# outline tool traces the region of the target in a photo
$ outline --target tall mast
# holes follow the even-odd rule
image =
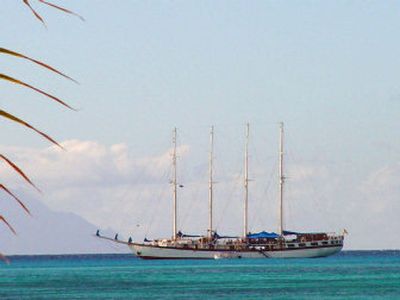
[[[248,174],[248,153],[249,133],[249,123],[247,123],[246,126],[246,136],[245,147],[244,168],[244,186],[245,192],[244,199],[243,224],[243,237],[246,237],[248,233],[248,181],[249,183]]]
[[[177,167],[176,160],[177,154],[176,156],[177,140],[177,130],[175,127],[173,131],[173,136],[172,140],[173,144],[173,157],[172,161],[173,167],[173,178],[172,182],[173,188],[173,240],[176,240],[177,236]]]
[[[209,163],[209,212],[209,221],[208,232],[208,236],[210,239],[213,235],[213,224],[212,220],[213,216],[212,212],[213,204],[213,150],[214,128],[215,127],[211,126],[210,131],[210,142]]]
[[[279,225],[278,232],[281,236],[283,233],[283,192],[285,177],[283,173],[283,156],[284,152],[283,145],[284,125],[282,121],[280,124],[280,131],[279,152]]]

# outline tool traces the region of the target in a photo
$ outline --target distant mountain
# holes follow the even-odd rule
[[[21,197],[28,206],[32,213],[32,217],[27,215],[13,200],[6,195],[1,195],[0,213],[10,222],[17,232],[17,236],[15,236],[8,230],[4,224],[0,223],[0,252],[7,255],[24,254],[66,254],[89,253],[124,253],[130,251],[125,247],[102,240],[100,240],[93,236],[96,231],[96,226],[88,222],[81,217],[73,213],[60,212],[51,210],[37,199],[31,199],[25,196]],[[109,230],[105,234],[111,236],[115,233]]]

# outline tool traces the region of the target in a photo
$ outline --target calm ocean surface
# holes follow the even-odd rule
[[[19,256],[11,257],[11,265],[0,263],[0,299],[169,299],[264,299],[268,298],[291,299],[400,299],[400,251],[348,251],[329,258],[278,260],[259,259],[255,260],[211,260],[201,261],[191,260],[149,261],[137,259],[130,255],[83,255],[61,256]]]

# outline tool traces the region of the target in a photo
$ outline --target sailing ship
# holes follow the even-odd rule
[[[283,146],[284,130],[284,125],[280,122],[279,161],[279,198],[279,217],[278,232],[267,232],[249,233],[248,228],[248,208],[249,184],[248,160],[249,124],[246,124],[246,136],[244,166],[244,177],[243,230],[242,236],[234,237],[221,236],[213,229],[213,158],[214,128],[211,126],[210,135],[208,197],[208,226],[207,235],[188,235],[177,230],[177,129],[173,130],[173,153],[172,157],[173,175],[172,185],[173,189],[173,213],[172,238],[149,240],[145,239],[142,243],[134,242],[130,239],[127,243],[117,239],[103,238],[128,245],[135,256],[145,259],[217,259],[240,258],[303,258],[326,257],[339,252],[343,247],[345,230],[341,233],[311,232],[299,232],[289,231],[284,228],[283,215],[284,188],[285,178],[283,166],[284,152]]]

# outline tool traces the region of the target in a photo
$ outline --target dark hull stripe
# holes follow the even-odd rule
[[[259,251],[267,252],[288,251],[292,251],[310,249],[335,248],[333,247],[343,247],[343,244],[329,245],[324,245],[311,247],[291,248],[276,249],[270,250],[264,249],[256,250],[258,249],[245,250],[241,250],[219,249],[195,249],[185,248],[165,247],[153,245],[148,245],[138,244],[134,243],[136,244],[130,244],[136,246],[153,248],[166,249],[190,251],[196,251],[201,252],[199,251],[218,252],[239,252],[237,253],[244,252],[261,252]]]
[[[142,259],[151,260],[163,260],[167,259],[172,260],[192,259],[200,260],[215,259],[213,258],[189,257],[166,257],[148,256],[136,256]]]

